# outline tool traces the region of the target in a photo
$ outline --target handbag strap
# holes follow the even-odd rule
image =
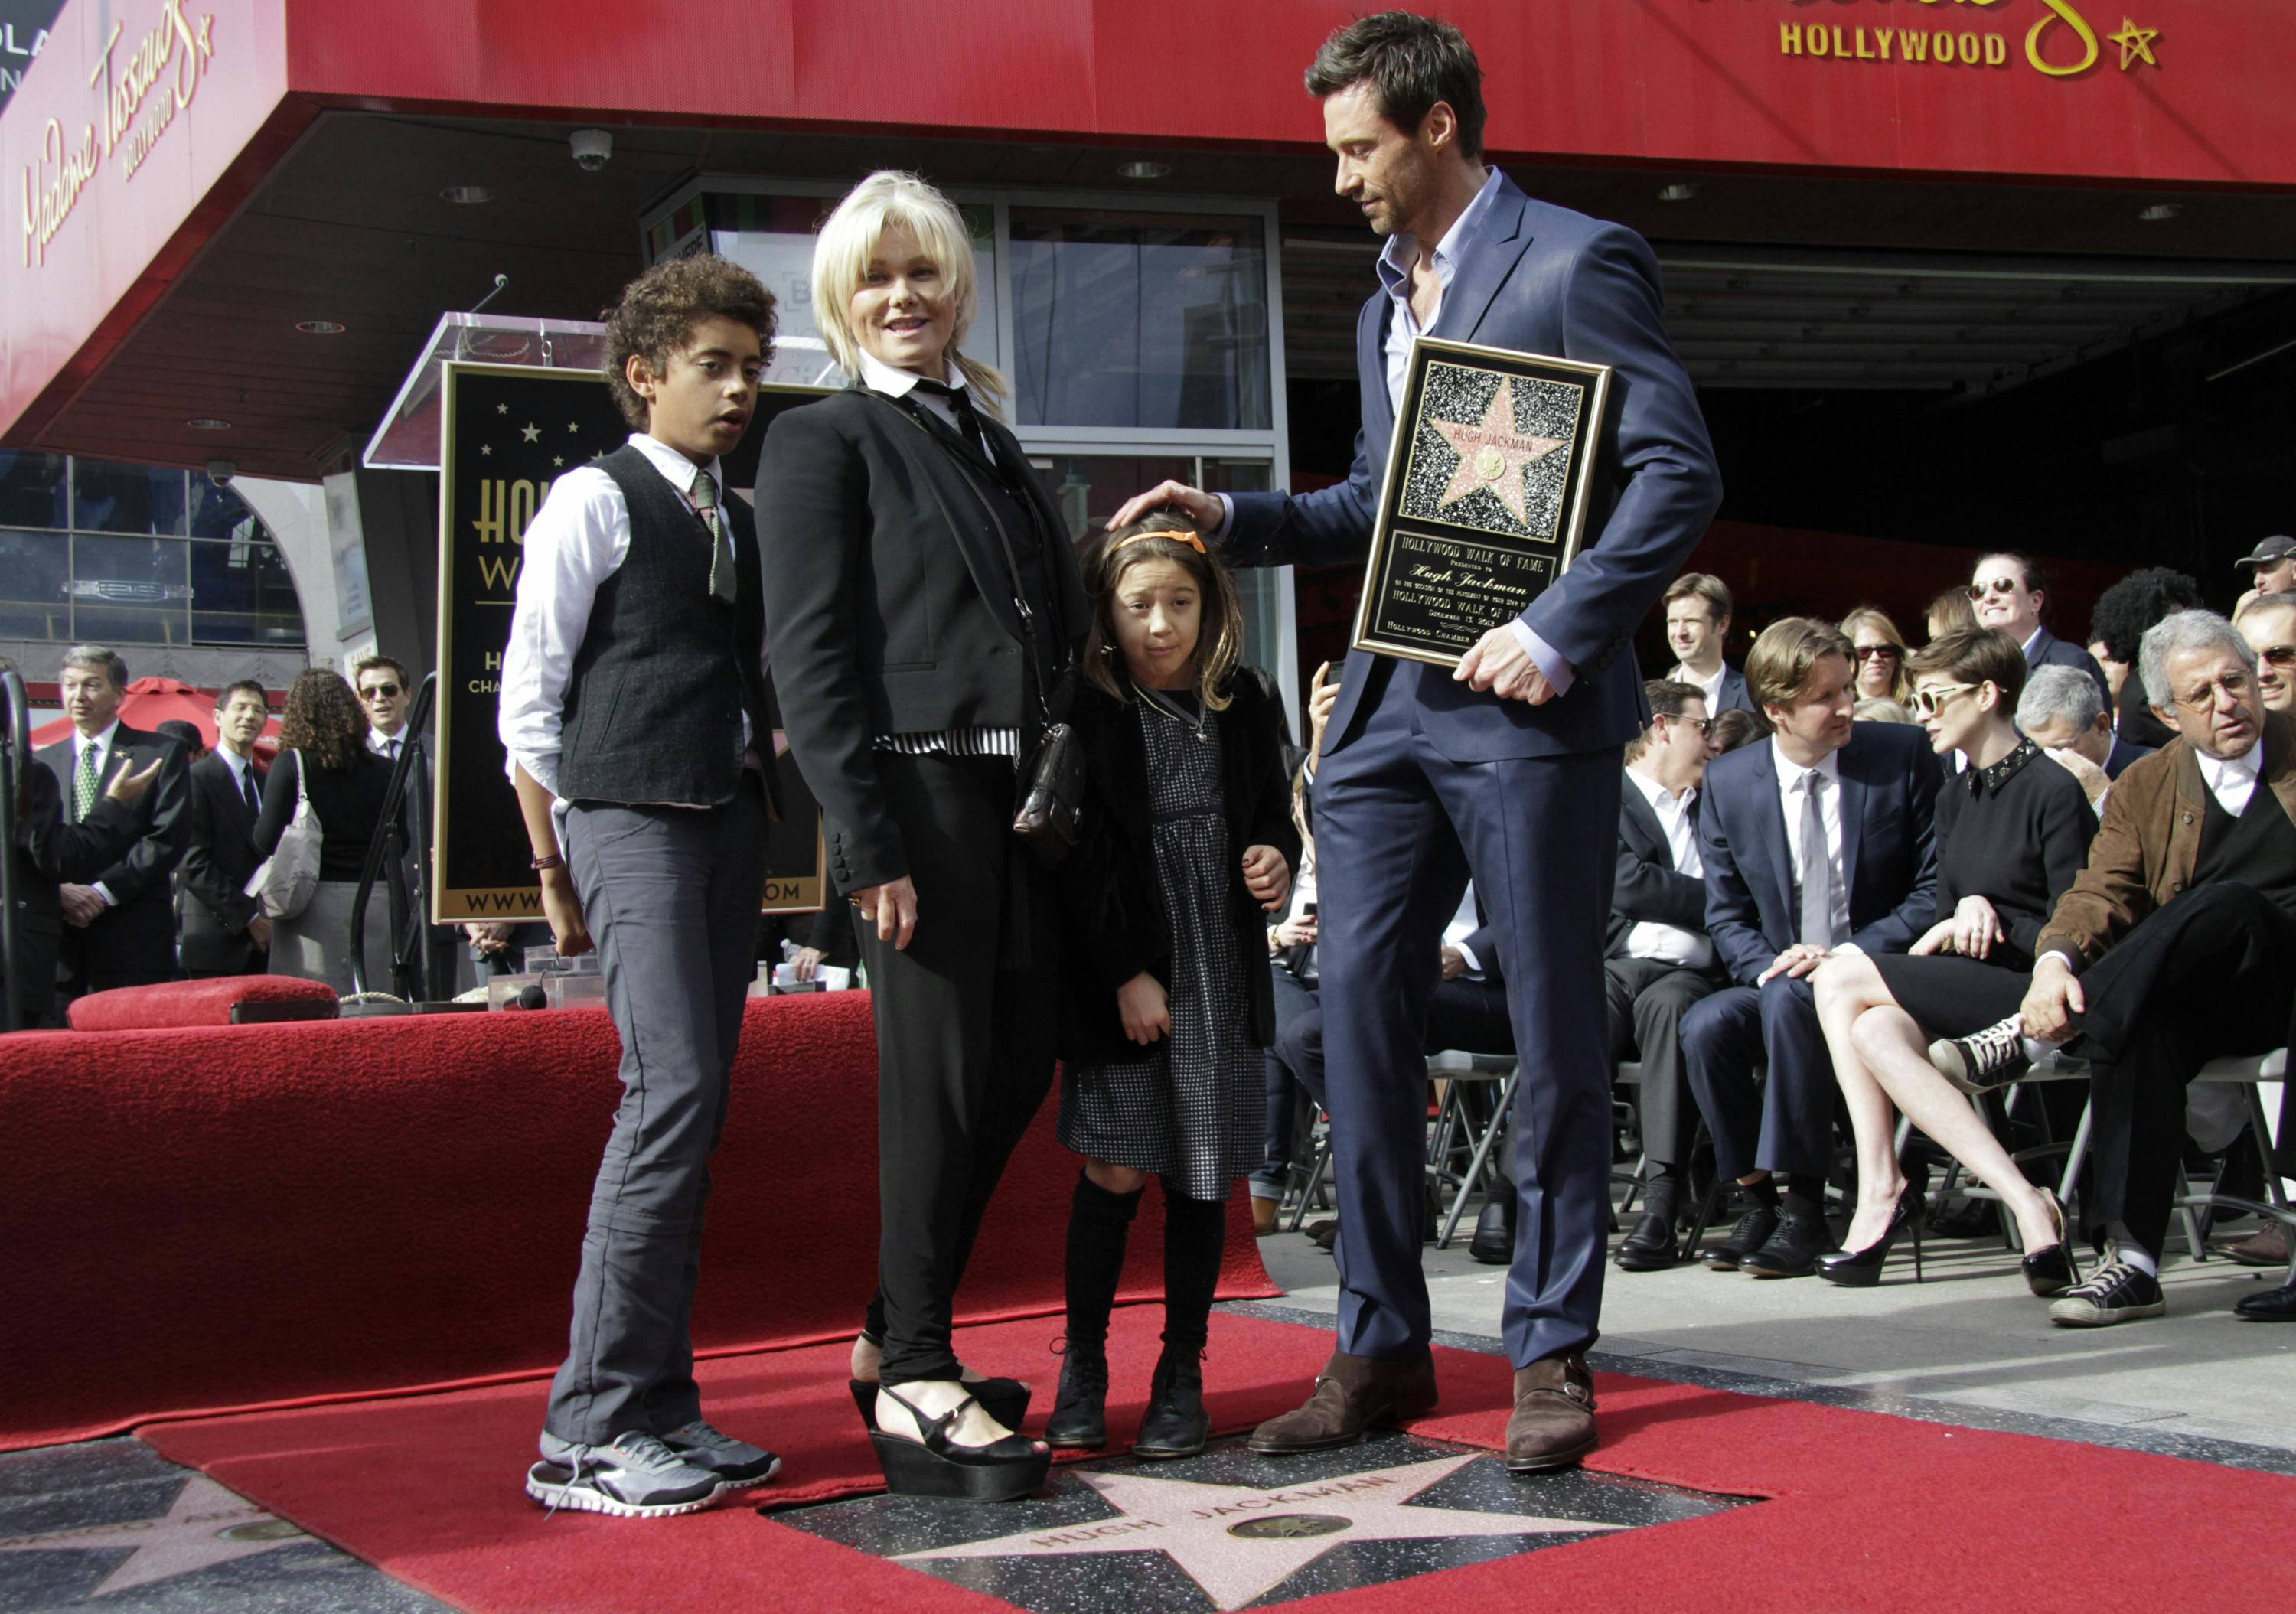
[[[299,808],[308,805],[308,763],[303,751],[298,749],[291,752],[296,762],[296,774]]]

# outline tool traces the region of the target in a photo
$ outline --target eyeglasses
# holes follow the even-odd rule
[[[1936,714],[1952,695],[1976,690],[1982,685],[1972,684],[1944,684],[1919,687],[1913,692],[1909,704],[1913,715],[1918,718],[1926,718]]]
[[[2197,713],[2208,710],[2214,705],[2216,696],[2219,692],[2237,703],[2249,692],[2253,682],[2251,676],[2244,671],[2228,673],[2176,696],[2177,705]]]
[[[2279,644],[2262,649],[2257,652],[2259,660],[2276,668],[2284,668],[2296,665],[2296,644]]]
[[[1670,717],[1670,721],[1686,725],[1696,729],[1702,738],[1711,738],[1716,720],[1711,718],[1700,718],[1694,719],[1677,715]]]
[[[1894,643],[1885,643],[1854,646],[1854,654],[1858,660],[1886,659],[1895,659],[1902,653],[1902,647]]]
[[[395,698],[401,692],[400,686],[394,683],[369,686],[361,692],[362,699],[367,700],[388,699]]]
[[[2005,578],[1997,578],[1988,581],[1983,580],[1972,581],[1967,587],[1968,597],[1973,601],[1982,599],[1990,592],[2013,596],[2020,586],[2015,580]]]

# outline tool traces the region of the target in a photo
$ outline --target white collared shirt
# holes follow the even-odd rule
[[[1464,962],[1464,979],[1479,981],[1485,979],[1485,969],[1466,939],[1481,926],[1473,888],[1471,882],[1464,890],[1459,905],[1442,938],[1443,945],[1457,949]]]
[[[87,756],[91,750],[95,754],[93,766],[97,800],[101,799],[107,787],[107,772],[111,763],[111,754],[119,721],[117,717],[99,733],[92,738],[74,729],[74,779],[66,782],[67,807],[77,799],[78,772],[88,767]],[[91,887],[109,907],[117,905],[116,899],[104,885],[99,882]]]
[[[1631,766],[1625,769],[1628,782],[1637,789],[1651,807],[1666,838],[1677,874],[1702,879],[1702,865],[1691,811],[1698,793],[1694,785],[1675,796],[1658,782]],[[1702,970],[1713,962],[1714,953],[1710,938],[1702,932],[1652,921],[1638,921],[1630,925],[1623,941],[1628,956]]]
[[[254,784],[256,799],[259,801],[262,791],[260,780],[254,774],[251,757],[242,757],[219,741],[214,751],[223,761],[233,775],[234,789],[243,800],[247,797],[250,782]]]
[[[861,383],[871,390],[896,398],[909,396],[922,378],[914,373],[894,368],[863,350],[860,356]],[[928,391],[917,399],[922,407],[962,434],[952,406],[947,398]],[[963,373],[954,364],[946,365],[942,382],[954,389],[966,386]]]
[[[1722,685],[1728,671],[1727,663],[1718,663],[1710,678],[1701,678],[1693,675],[1686,666],[1678,663],[1666,675],[1669,679],[1687,684],[1700,690],[1704,697],[1709,716],[1718,716],[1722,709],[1720,700]]]
[[[625,563],[632,537],[627,502],[612,477],[594,464],[585,464],[556,479],[526,532],[515,604],[499,679],[498,733],[508,754],[506,768],[520,768],[556,796],[564,697],[599,586]],[[689,496],[698,467],[683,454],[644,432],[628,439],[684,499]],[[728,496],[718,459],[705,467],[718,485],[721,504]],[[733,554],[732,523],[720,521],[721,541]],[[747,711],[742,715],[745,744],[751,739]]]
[[[398,734],[389,734],[370,726],[367,749],[389,760],[395,760],[397,750],[407,736],[404,725]],[[623,552],[627,554],[627,543]]]
[[[2205,784],[2228,815],[2238,817],[2247,807],[2259,780],[2263,757],[2261,734],[2243,756],[2230,759],[2215,758],[2195,748],[2194,754]]]
[[[1826,854],[1833,871],[1830,922],[1837,950],[1856,951],[1844,946],[1850,932],[1848,882],[1844,868],[1839,752],[1830,752],[1813,767],[1804,767],[1787,758],[1774,735],[1770,742],[1779,790],[1789,855],[1790,873],[1802,868],[1802,803],[1805,775],[1815,772],[1827,781],[1820,798],[1821,817],[1827,842]]]

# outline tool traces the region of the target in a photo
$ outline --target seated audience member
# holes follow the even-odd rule
[[[2093,1135],[2086,1223],[2107,1258],[2100,1267],[2051,1305],[2056,1323],[2092,1327],[2161,1315],[2166,1306],[2157,1278],[2185,1135],[2186,1084],[2209,1058],[2267,1052],[2289,1039],[2292,972],[2296,972],[2296,718],[2265,712],[2258,697],[2253,653],[2234,626],[2212,612],[2188,610],[2166,618],[2143,635],[2138,673],[2155,709],[2180,737],[2130,768],[2114,787],[2086,867],[2059,902],[2034,946],[2037,960],[2020,1012],[1975,1034],[1932,1046],[1939,1068],[1980,1088],[2012,1078],[2027,1065],[2021,1034],[2088,1061]],[[2260,1320],[2296,1321],[2296,1285],[2248,1297],[2234,1310]],[[2278,1168],[2296,1171],[2296,1143],[2284,1110]]]
[[[1861,697],[1855,701],[1853,708],[1853,721],[1911,725],[1915,720],[1907,709],[1893,700],[1878,697]]]
[[[2005,634],[1983,630],[1939,637],[1912,660],[1915,707],[1937,753],[1959,752],[1966,769],[1943,784],[1936,806],[1937,873],[1933,921],[1906,954],[1834,955],[1815,975],[1817,1012],[1855,1135],[1858,1164],[1857,1207],[1839,1254],[1820,1258],[1820,1275],[1849,1285],[1875,1283],[1894,1237],[1922,1211],[1922,1189],[1907,1183],[1895,1145],[1895,1118],[1899,1112],[1999,1194],[2020,1225],[2026,1280],[2035,1294],[2058,1294],[2078,1279],[2067,1250],[2063,1210],[2050,1193],[2030,1184],[1983,1119],[1929,1061],[1929,1043],[1991,1024],[2022,999],[2036,942],[2054,903],[2079,872],[2097,825],[2080,785],[2013,725],[2010,712],[2028,674],[2019,646]],[[2100,712],[2099,692],[2078,669],[2049,666],[2033,675],[2061,674]]]
[[[1730,709],[1753,709],[1743,674],[1727,665],[1723,657],[1734,605],[1730,591],[1718,577],[1693,571],[1677,577],[1661,597],[1667,636],[1679,660],[1666,677],[1698,689],[1710,716]]]
[[[296,811],[300,779],[322,830],[319,882],[302,913],[275,921],[268,972],[326,982],[341,996],[353,991],[348,923],[370,844],[379,829],[392,766],[366,744],[367,723],[348,683],[330,668],[309,668],[299,674],[288,691],[282,718],[279,751],[267,776],[254,838],[259,853],[271,856]],[[364,913],[364,960],[371,986],[384,987],[390,981],[390,931],[388,905],[379,881]]]
[[[2102,699],[2112,700],[2111,688],[2102,668],[2082,646],[2058,639],[2040,621],[2046,597],[2046,581],[2037,561],[2014,552],[1998,552],[1980,558],[1968,590],[1979,627],[2005,633],[2021,646],[2030,668],[2048,665],[2071,666],[2093,678]]]
[[[2259,594],[2234,616],[2235,622],[2257,659],[2257,681],[2261,703],[2267,711],[2285,713],[2296,709],[2296,591]]]
[[[1908,726],[1852,723],[1850,642],[1829,624],[1798,617],[1775,622],[1759,636],[1747,662],[1749,685],[1775,729],[1770,741],[1718,758],[1707,766],[1699,810],[1699,849],[1706,886],[1706,929],[1734,984],[1693,1005],[1682,1019],[1681,1041],[1688,1080],[1715,1143],[1717,1171],[1746,1187],[1753,1205],[1709,1258],[1710,1266],[1771,1277],[1807,1275],[1830,1243],[1822,1208],[1836,1089],[1808,978],[1836,949],[1902,953],[1926,928],[1936,885],[1931,815],[1939,774],[1924,734]],[[1767,1086],[1757,1087],[1754,1070],[1767,1061]]]
[[[852,971],[860,967],[859,944],[854,923],[854,907],[832,885],[826,889],[824,907],[811,918],[805,942],[788,959],[796,980],[802,982],[816,979],[824,966]]]
[[[62,703],[75,729],[70,736],[36,753],[62,786],[65,820],[84,823],[117,763],[127,759],[138,771],[156,758],[164,762],[152,787],[136,799],[134,808],[144,831],[122,854],[89,880],[67,880],[58,890],[65,928],[61,946],[62,999],[68,1003],[86,992],[174,979],[178,974],[172,876],[184,854],[189,826],[187,791],[188,760],[181,746],[163,736],[134,729],[118,718],[128,676],[126,662],[116,652],[97,645],[78,645],[64,652],[60,676]]]
[[[193,979],[263,972],[272,929],[258,898],[246,895],[246,885],[263,858],[256,850],[254,831],[261,809],[262,783],[254,768],[252,748],[268,719],[267,697],[260,683],[244,680],[227,685],[216,697],[217,748],[191,765],[189,781],[190,827],[187,848],[178,871],[181,897],[180,956],[184,973]]]
[[[2169,744],[2177,735],[2154,716],[2147,702],[2141,679],[2126,676],[2137,660],[2142,636],[2151,627],[2177,610],[2202,608],[2203,602],[2196,580],[2170,568],[2160,567],[2135,570],[2106,588],[2093,607],[2089,637],[2104,648],[2100,661],[2120,669],[2119,681],[2111,680],[2116,733],[2130,744],[2156,749]]]
[[[2260,542],[2251,553],[2234,563],[2236,569],[2250,572],[2249,581],[2255,594],[2261,595],[2296,591],[2296,537],[2277,534]]]
[[[1925,621],[1929,637],[1933,640],[1950,633],[1972,629],[1979,624],[1966,587],[1956,586],[1944,591],[1933,597],[1925,610]]]
[[[1767,720],[1758,711],[1733,708],[1713,717],[1710,734],[1716,756],[1726,754],[1758,740],[1767,739],[1771,732]]]
[[[2095,811],[2101,815],[2112,784],[2132,763],[2152,752],[2126,741],[2114,731],[2110,712],[2086,676],[2064,666],[2033,668],[2015,708],[2016,727],[2079,781]]]
[[[1650,726],[1628,746],[1605,975],[1610,1037],[1614,1059],[1636,1061],[1641,1072],[1636,1109],[1644,1150],[1644,1212],[1616,1251],[1615,1261],[1625,1271],[1657,1270],[1675,1264],[1675,1225],[1694,1126],[1679,1045],[1679,1025],[1686,1010],[1726,983],[1705,930],[1705,889],[1697,841],[1699,785],[1712,753],[1705,701],[1691,685],[1660,679],[1644,686],[1653,715]]]
[[[1880,720],[1911,721],[1905,710],[1911,691],[1906,668],[1907,646],[1890,618],[1875,607],[1858,607],[1843,619],[1840,631],[1853,643],[1854,693],[1861,706],[1869,701],[1887,701],[1900,709],[1898,718],[1875,718],[1860,710],[1855,718],[1859,721]]]
[[[25,766],[15,847],[7,853],[16,860],[17,950],[6,963],[21,1030],[62,1024],[56,1017],[57,969],[65,922],[62,893],[66,881],[85,881],[120,860],[146,832],[135,806],[159,777],[166,758],[155,756],[140,766],[124,754],[113,766],[105,791],[76,816],[67,816],[62,787],[49,765],[34,758]]]

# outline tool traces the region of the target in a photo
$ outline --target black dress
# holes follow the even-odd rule
[[[2051,761],[2028,739],[1994,766],[1949,778],[1938,793],[1935,823],[1938,849],[1937,906],[1930,924],[1952,914],[1964,897],[1980,894],[1990,900],[2007,935],[1983,961],[1956,954],[1878,955],[1874,961],[1895,1000],[1931,1037],[1961,1036],[1996,1023],[2018,1010],[2029,984],[2036,944],[2056,901],[2082,869],[2098,822],[2081,786],[2068,770]]]

